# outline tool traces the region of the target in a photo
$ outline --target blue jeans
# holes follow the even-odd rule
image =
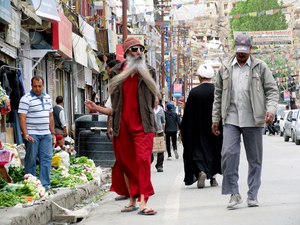
[[[31,134],[30,136],[34,138],[34,143],[30,141],[26,141],[24,138],[25,147],[26,145],[25,166],[25,173],[28,174],[36,175],[36,163],[37,155],[39,158],[39,178],[42,184],[46,189],[50,189],[50,174],[52,159],[53,152],[52,145],[52,136],[51,134],[43,135],[35,135]]]
[[[17,144],[18,145],[23,144],[22,134],[20,133],[22,133],[20,127],[19,119],[18,110],[13,110],[14,118],[14,130],[15,140]]]

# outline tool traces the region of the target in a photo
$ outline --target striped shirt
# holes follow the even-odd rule
[[[24,95],[20,100],[19,106],[18,113],[27,114],[26,119],[28,134],[42,135],[46,135],[52,133],[50,132],[49,123],[49,114],[53,112],[52,103],[51,97],[48,94],[42,93],[42,97],[40,97],[34,94],[32,90],[28,94]]]

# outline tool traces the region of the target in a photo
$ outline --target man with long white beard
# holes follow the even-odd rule
[[[144,48],[138,38],[130,37],[125,40],[123,45],[125,61],[116,65],[108,72],[111,79],[109,85],[109,91],[111,102],[111,106],[108,100],[105,108],[96,105],[90,101],[86,101],[85,105],[92,109],[98,110],[99,112],[112,115],[113,140],[113,144],[116,161],[112,173],[112,185],[110,191],[114,191],[120,195],[130,196],[130,203],[120,212],[130,212],[139,209],[138,214],[143,215],[153,215],[158,212],[145,207],[149,197],[155,193],[151,181],[151,159],[154,135],[157,131],[153,110],[155,105],[155,99],[158,92],[157,86],[155,82],[155,70],[145,63]],[[140,203],[138,208],[136,205],[137,198]]]

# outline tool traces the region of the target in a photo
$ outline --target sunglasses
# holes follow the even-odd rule
[[[144,52],[145,48],[144,50],[144,47],[132,47],[128,49],[133,52],[138,52],[138,49],[140,52]]]

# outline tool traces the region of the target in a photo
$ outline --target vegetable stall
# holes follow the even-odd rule
[[[0,169],[0,208],[12,207],[20,203],[24,206],[29,205],[30,202],[41,201],[46,201],[51,193],[46,191],[38,178],[39,172],[39,166],[37,166],[36,177],[30,174],[25,174],[25,169],[20,165],[21,161],[19,157],[18,151],[0,150],[0,165],[2,165],[2,169]],[[94,161],[85,157],[76,157],[76,155],[57,148],[53,154],[52,166],[50,174],[50,178],[51,188],[74,188],[78,185],[84,184],[94,179],[98,178],[102,168],[95,166]]]

